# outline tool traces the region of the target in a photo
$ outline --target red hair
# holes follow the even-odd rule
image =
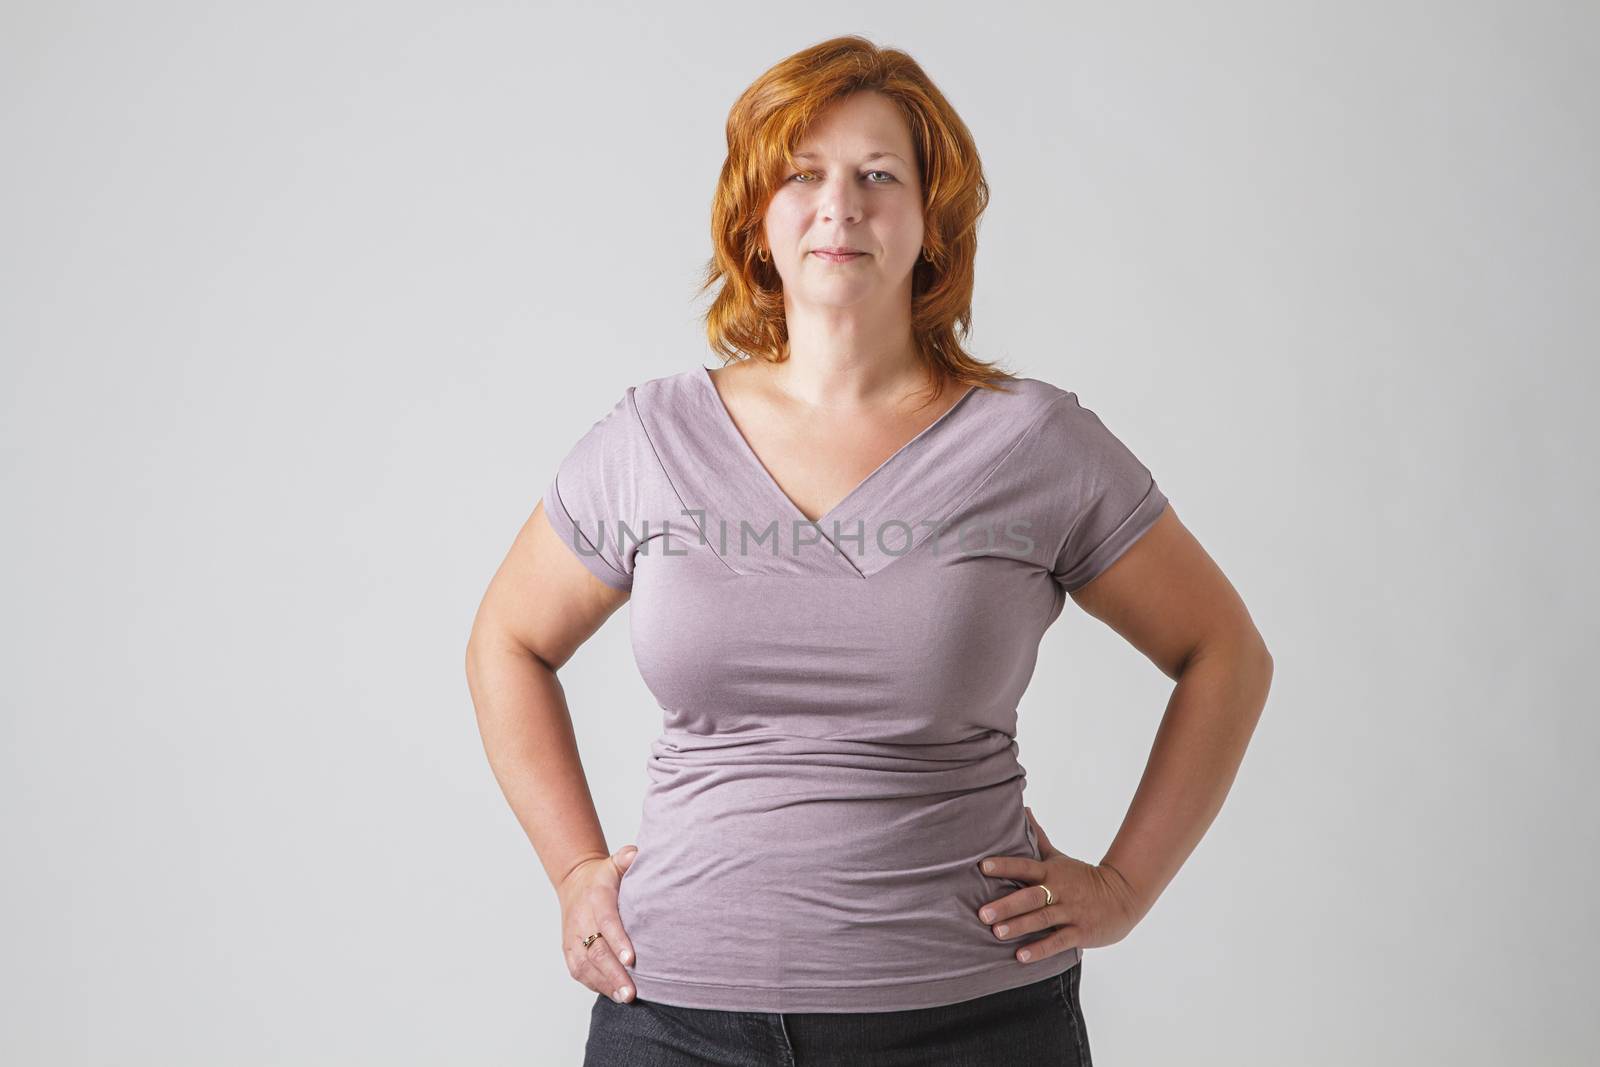
[[[891,99],[906,118],[915,148],[923,196],[924,246],[932,262],[919,258],[913,272],[911,322],[914,339],[934,380],[942,371],[957,383],[987,387],[990,380],[1013,376],[966,353],[957,339],[970,333],[977,223],[990,196],[974,140],[961,118],[916,62],[902,50],[880,48],[861,36],[851,35],[829,39],[789,56],[760,75],[732,105],[726,123],[727,152],[713,198],[711,221],[713,251],[700,292],[725,281],[704,317],[710,347],[728,360],[747,357],[782,363],[789,355],[781,280],[773,264],[756,258],[767,209],[783,175],[798,167],[791,155],[814,119],[833,103],[858,91],[876,91]]]

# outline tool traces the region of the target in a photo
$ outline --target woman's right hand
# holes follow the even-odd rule
[[[584,861],[570,871],[558,888],[561,911],[563,954],[572,977],[586,986],[623,1004],[635,998],[632,982],[623,965],[634,961],[633,947],[622,927],[617,901],[621,878],[639,852],[635,845],[626,845],[610,856]],[[595,931],[603,934],[585,948],[582,941]]]

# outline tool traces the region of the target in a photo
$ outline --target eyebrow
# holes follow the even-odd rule
[[[884,151],[878,151],[864,157],[864,162],[874,160],[885,157],[891,157],[903,163],[907,162],[896,153]],[[794,154],[794,159],[808,159],[817,157],[817,153],[806,152]]]

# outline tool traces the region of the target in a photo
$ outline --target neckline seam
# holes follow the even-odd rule
[[[818,528],[820,536],[834,544],[822,527],[830,521],[839,522],[841,511],[864,491],[877,476],[921,440],[946,421],[980,389],[978,385],[970,385],[960,398],[936,419],[906,441],[874,468],[822,515],[814,519],[804,513],[785,491],[739,429],[711,377],[711,369],[700,364],[699,372],[719,413],[720,420],[731,434],[738,439],[746,455],[754,462],[771,494],[781,499],[795,517]],[[835,545],[835,551],[856,566],[855,561]]]

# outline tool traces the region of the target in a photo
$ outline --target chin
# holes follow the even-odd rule
[[[821,291],[811,291],[803,294],[804,301],[816,306],[835,307],[845,308],[866,302],[874,295],[876,287],[852,286],[847,289],[843,287]]]

